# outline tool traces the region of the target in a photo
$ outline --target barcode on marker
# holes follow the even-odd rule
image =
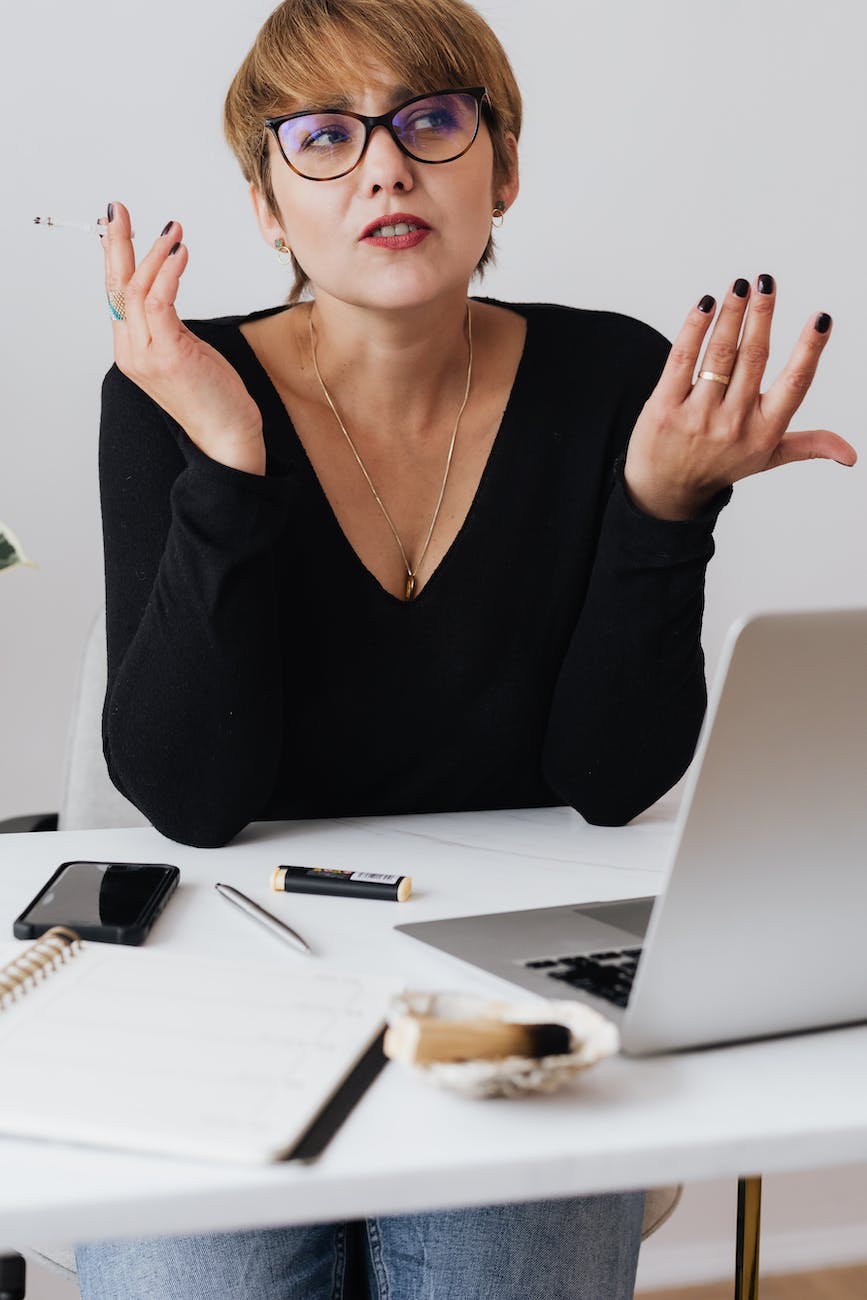
[[[360,881],[389,884],[396,884],[403,878],[399,875],[365,872],[353,872],[350,878],[354,881]]]

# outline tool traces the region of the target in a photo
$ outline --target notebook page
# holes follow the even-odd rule
[[[388,1000],[398,983],[378,977],[357,976],[317,964],[292,961],[235,962],[92,944],[0,1015],[0,1132],[215,1160],[263,1162],[289,1151],[383,1027]],[[13,955],[3,947],[0,960]]]

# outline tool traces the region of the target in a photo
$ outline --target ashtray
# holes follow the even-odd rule
[[[410,1027],[406,1023],[414,1018],[439,1018],[445,1021],[495,1021],[524,1026],[563,1026],[569,1031],[568,1050],[559,1049],[555,1055],[509,1055],[483,1059],[408,1061],[388,1050],[389,1033],[386,1037],[386,1054],[411,1073],[436,1086],[470,1097],[504,1097],[536,1092],[553,1092],[573,1081],[580,1073],[619,1050],[619,1033],[614,1023],[579,1001],[527,1000],[511,1002],[453,993],[407,992],[392,999],[387,1018],[392,1043]]]

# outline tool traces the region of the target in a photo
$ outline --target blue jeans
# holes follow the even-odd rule
[[[371,1219],[359,1224],[330,1223],[197,1236],[106,1242],[77,1247],[76,1261],[83,1300],[278,1300],[402,1300],[632,1300],[640,1241],[644,1195],[643,1191],[621,1194],[534,1202]]]

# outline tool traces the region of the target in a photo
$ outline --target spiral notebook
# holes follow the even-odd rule
[[[0,1133],[207,1160],[254,1163],[315,1156],[382,1063],[381,1039],[389,997],[398,990],[395,982],[312,965],[306,969],[277,960],[242,962],[82,943],[74,931],[57,926],[33,944],[20,943],[0,950],[0,1053]]]

